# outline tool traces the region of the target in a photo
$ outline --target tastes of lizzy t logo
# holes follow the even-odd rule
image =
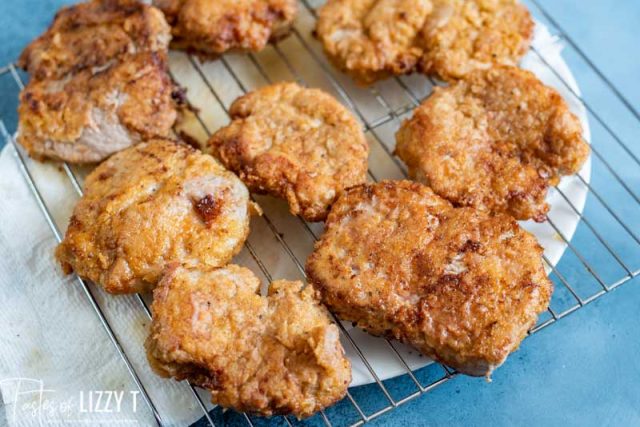
[[[0,380],[0,389],[5,406],[5,415],[10,425],[38,425],[42,426],[58,423],[62,424],[67,423],[95,425],[103,423],[138,424],[135,415],[138,409],[138,403],[139,391],[107,390],[83,390],[73,394],[66,393],[62,396],[53,389],[47,388],[42,380],[18,377]]]

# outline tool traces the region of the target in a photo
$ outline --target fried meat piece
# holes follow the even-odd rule
[[[302,288],[302,283],[282,280],[273,282],[266,297],[259,295],[260,281],[250,270],[233,264],[224,268],[204,270],[175,267],[164,277],[154,292],[153,317],[150,334],[146,343],[148,359],[155,372],[164,377],[189,380],[195,384],[211,391],[213,403],[240,411],[268,416],[276,414],[292,414],[300,418],[309,416],[315,412],[336,402],[344,396],[351,379],[350,364],[340,343],[338,327],[330,321],[327,311],[319,303],[312,287]]]
[[[337,68],[350,75],[359,83],[366,85],[390,76],[411,73],[422,56],[422,50],[417,42],[426,18],[432,9],[431,0],[329,0],[319,11],[315,34],[322,44],[326,55]]]
[[[447,199],[457,206],[473,206],[481,209],[507,213],[520,220],[531,219],[543,221],[549,208],[545,201],[548,186],[558,184],[560,176],[576,173],[588,157],[589,147],[582,139],[581,124],[558,93],[540,82],[532,73],[513,67],[501,66],[486,70],[478,70],[448,88],[439,88],[414,111],[413,117],[403,123],[397,134],[397,154],[408,166],[410,176],[428,185],[439,195]]]
[[[533,34],[534,24],[526,7],[515,0],[433,0],[434,10],[426,19],[420,43],[424,50],[419,66],[421,72],[450,81],[462,78],[473,70],[490,68],[493,64],[516,65],[528,50]]]
[[[55,252],[65,272],[73,272],[102,286],[109,292],[116,294],[142,292],[154,287],[166,267],[172,262],[213,267],[225,265],[239,251],[249,232],[250,201],[247,189],[235,175],[227,171],[212,158],[186,145],[167,140],[153,140],[135,146],[116,154],[100,165],[88,176],[84,184],[84,194],[75,207],[64,239]]]
[[[230,108],[231,124],[215,133],[208,143],[212,150],[226,167],[237,173],[252,191],[270,194],[287,200],[292,213],[311,221],[324,220],[329,208],[343,188],[366,182],[368,146],[360,125],[350,112],[331,96],[317,89],[307,89],[292,83],[281,83],[262,88],[237,99]]]
[[[542,249],[533,236],[519,227],[514,218],[501,214],[488,214],[472,208],[455,208],[422,184],[408,181],[384,181],[350,188],[343,193],[331,209],[324,233],[307,262],[306,270],[311,284],[320,292],[324,303],[343,320],[351,321],[372,334],[400,340],[415,347],[424,354],[469,375],[488,376],[514,351],[536,321],[537,315],[548,308],[552,287],[541,262]]]
[[[166,52],[170,39],[170,29],[160,10],[135,0],[95,0],[63,8],[57,13],[53,23],[47,31],[28,46],[21,55],[18,65],[28,71],[33,79],[41,80],[47,78],[58,80],[70,73],[85,69],[100,69],[107,66],[121,55],[146,52]]]
[[[460,78],[472,70],[501,63],[516,64],[527,51],[533,32],[533,22],[526,8],[516,0],[329,0],[319,11],[315,34],[322,44],[326,54],[335,66],[353,77],[359,84],[368,85],[386,77],[419,71],[449,80]]]
[[[154,4],[164,12],[172,28],[173,39],[172,46],[179,49],[184,49],[195,52],[205,57],[215,57],[229,50],[254,51],[262,50],[268,42],[276,41],[286,36],[295,17],[297,7],[296,0],[154,0]]]
[[[20,94],[18,142],[36,159],[50,158],[77,163],[99,162],[114,153],[144,140],[156,137],[169,137],[177,116],[176,105],[172,97],[174,86],[168,75],[165,55],[160,53],[143,53],[125,56],[108,68],[95,73],[89,69],[57,79],[32,80]]]

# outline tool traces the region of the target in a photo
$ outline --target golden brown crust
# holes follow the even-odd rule
[[[516,64],[527,51],[533,32],[533,22],[526,8],[516,0],[329,0],[318,12],[318,20],[315,33],[323,45],[326,54],[335,66],[353,77],[359,83],[366,85],[392,75],[408,74],[416,70],[450,80],[460,78],[475,69],[488,67],[498,63]]]
[[[397,134],[397,154],[408,166],[410,176],[428,185],[438,194],[458,206],[473,206],[481,209],[508,213],[519,220],[532,219],[542,222],[548,209],[545,199],[548,185],[556,185],[560,176],[576,173],[588,157],[590,147],[583,141],[580,122],[569,110],[567,104],[556,91],[543,85],[532,73],[514,67],[500,66],[491,69],[474,71],[464,79],[447,88],[439,88],[415,110],[412,118],[404,122]]]
[[[60,9],[48,30],[25,49],[18,63],[31,74],[31,81],[20,95],[18,140],[32,156],[39,159],[50,158],[78,163],[89,163],[101,161],[113,153],[145,139],[169,136],[177,114],[172,95],[174,87],[167,73],[166,54],[170,37],[170,29],[161,11],[134,0],[96,0]]]
[[[101,285],[110,293],[129,293],[147,291],[155,286],[165,268],[173,262],[214,267],[225,265],[240,249],[249,232],[249,202],[247,189],[233,174],[227,171],[212,158],[185,145],[166,140],[153,140],[135,146],[116,154],[100,165],[86,178],[83,196],[75,207],[64,239],[56,251],[56,255],[66,272],[74,271],[80,276]]]
[[[287,35],[297,10],[296,0],[154,0],[154,4],[164,12],[172,27],[173,38],[172,47],[190,50],[207,57],[215,57],[229,50],[256,51],[263,49],[268,42],[277,40]]]
[[[170,37],[170,29],[161,12],[157,9],[144,4],[136,0],[96,0],[63,8],[57,13],[53,23],[45,33],[31,43],[21,54],[18,65],[30,73],[32,78],[40,80],[45,78],[60,79],[69,73],[85,69],[103,67],[118,56],[125,54],[148,52],[163,52],[167,50]]]
[[[281,83],[262,88],[237,99],[230,108],[232,123],[212,136],[208,143],[214,154],[228,168],[237,173],[252,191],[271,194],[287,200],[292,213],[311,221],[323,220],[326,216],[330,206],[343,189],[366,181],[368,146],[360,125],[350,112],[331,96],[317,89],[307,89],[293,83]]]
[[[420,71],[449,81],[462,78],[473,70],[490,68],[493,64],[517,65],[520,59],[528,50],[533,35],[534,23],[527,8],[516,0],[432,0],[434,9],[425,22],[421,42],[424,52],[419,65]]]
[[[392,75],[405,74],[413,71],[423,51],[417,44],[418,37],[425,20],[432,8],[430,0],[329,0],[318,12],[318,18],[315,34],[323,45],[325,53],[336,67],[352,76],[361,84],[369,84]]]
[[[20,95],[18,140],[32,156],[39,159],[50,158],[77,163],[99,162],[115,152],[128,147],[140,141],[156,137],[169,137],[177,115],[176,106],[172,98],[174,87],[167,73],[166,59],[162,53],[143,53],[135,55],[125,55],[109,68],[95,73],[86,69],[59,79],[32,80]]]
[[[513,218],[500,214],[492,215],[470,208],[454,208],[422,184],[406,181],[384,181],[380,183],[356,186],[345,191],[334,205],[326,223],[325,232],[307,262],[306,270],[312,285],[320,291],[324,303],[342,319],[355,322],[370,333],[400,340],[414,346],[424,354],[470,375],[490,375],[518,345],[535,322],[538,314],[548,307],[553,285],[547,278],[541,261],[542,249],[532,235],[520,228]]]
[[[331,323],[327,312],[319,303],[311,287],[302,288],[302,283],[281,280],[272,283],[267,298],[259,295],[260,282],[249,269],[229,264],[226,268],[205,270],[176,267],[168,272],[154,292],[153,320],[146,344],[148,359],[155,372],[162,376],[188,380],[211,391],[213,403],[240,411],[267,416],[278,414],[292,414],[299,418],[308,416],[340,400],[345,394],[351,379],[350,364],[340,343],[337,326]]]

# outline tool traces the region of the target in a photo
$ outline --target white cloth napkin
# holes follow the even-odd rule
[[[19,169],[13,146],[6,146],[0,154],[0,324],[0,389],[4,403],[4,416],[9,426],[68,425],[107,425],[111,426],[156,425],[155,420],[98,319],[78,281],[72,276],[64,276],[54,261],[53,252],[57,243]],[[135,297],[107,296],[97,288],[93,290],[102,308],[166,425],[188,425],[204,415],[186,384],[158,378],[148,368],[143,347],[148,320]],[[77,197],[55,165],[39,165],[33,169],[37,183],[56,219],[59,226],[63,227]],[[5,424],[0,410],[0,426]],[[204,394],[204,402],[210,399]]]

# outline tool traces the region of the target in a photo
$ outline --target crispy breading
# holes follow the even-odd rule
[[[172,27],[173,38],[172,47],[193,51],[205,57],[215,57],[229,50],[254,51],[262,50],[268,42],[279,40],[288,34],[297,10],[296,0],[155,0],[152,3],[163,11]]]
[[[583,141],[581,125],[577,117],[569,111],[567,104],[557,92],[541,83],[531,72],[508,66],[499,66],[491,69],[474,71],[464,79],[446,88],[439,88],[414,111],[413,117],[403,123],[397,134],[397,154],[408,166],[410,176],[428,185],[438,194],[458,206],[473,206],[481,209],[507,213],[520,220],[532,219],[543,222],[549,208],[545,201],[548,186],[557,184],[560,176],[576,173],[588,157],[590,147]]]
[[[39,159],[50,158],[80,163],[98,162],[112,154],[145,139],[169,136],[177,115],[172,95],[174,87],[167,73],[166,54],[170,37],[170,28],[160,10],[133,0],[96,0],[60,9],[48,30],[25,49],[18,63],[31,74],[31,81],[20,95],[18,140],[32,156]]]
[[[533,236],[519,227],[514,218],[501,214],[488,214],[472,208],[455,208],[422,184],[408,181],[384,181],[380,183],[356,186],[345,191],[334,205],[325,225],[325,231],[307,262],[306,270],[311,284],[321,293],[323,302],[343,320],[352,321],[370,333],[400,340],[415,347],[424,354],[469,375],[486,376],[503,363],[510,352],[514,351],[549,303],[552,287],[542,264],[542,249]]]
[[[167,73],[166,59],[162,53],[143,53],[121,57],[113,66],[96,73],[86,69],[58,80],[52,79],[32,80],[20,94],[18,142],[24,146],[31,156],[39,159],[50,158],[77,163],[99,162],[114,153],[144,140],[156,137],[169,137],[177,115],[176,106],[172,98],[174,87]]]
[[[21,54],[18,65],[30,73],[33,79],[51,78],[55,80],[60,79],[69,73],[85,69],[101,69],[122,54],[149,52],[163,52],[167,50],[170,38],[170,28],[159,10],[135,0],[95,0],[63,8],[58,12],[50,28],[42,35],[31,43]]]
[[[533,32],[533,22],[526,8],[516,0],[329,0],[319,11],[315,34],[322,44],[325,52],[335,66],[353,77],[360,84],[367,85],[384,78],[394,75],[408,74],[416,70],[449,80],[462,77],[471,70],[488,67],[497,63],[516,64],[527,51]]]
[[[303,283],[281,280],[271,283],[268,296],[259,296],[260,281],[249,269],[230,264],[226,268],[205,270],[173,267],[154,291],[153,320],[146,344],[148,359],[155,372],[162,376],[189,380],[193,383],[211,391],[213,403],[240,411],[267,416],[278,414],[291,414],[300,418],[309,416],[343,398],[351,379],[350,364],[340,343],[338,327],[330,321],[327,311],[319,303],[312,287],[303,288]]]
[[[434,7],[433,11],[426,19],[420,43],[424,50],[419,66],[422,72],[450,81],[463,77],[473,70],[490,68],[493,64],[517,65],[520,59],[528,50],[533,34],[534,24],[527,8],[516,0],[432,0]]]
[[[315,34],[321,42],[328,57],[336,67],[352,76],[361,84],[369,84],[392,75],[405,74],[413,71],[422,54],[422,49],[416,44],[425,20],[432,8],[430,0],[329,0],[318,12],[318,18]]]
[[[56,256],[66,272],[74,271],[80,276],[103,286],[108,292],[118,294],[146,291],[154,287],[166,267],[172,262],[213,267],[225,265],[241,248],[249,232],[250,201],[247,189],[235,175],[227,171],[210,156],[201,153],[186,145],[159,139],[139,144],[116,154],[100,165],[85,179],[83,196],[76,205],[63,241],[56,250]]]
[[[343,189],[366,181],[368,146],[360,125],[353,115],[333,97],[317,89],[306,89],[294,83],[281,83],[262,88],[237,99],[230,108],[231,124],[215,133],[208,143],[214,153],[226,167],[237,173],[252,191],[270,194],[287,200],[292,213],[311,221],[323,220],[327,215],[329,207]]]

